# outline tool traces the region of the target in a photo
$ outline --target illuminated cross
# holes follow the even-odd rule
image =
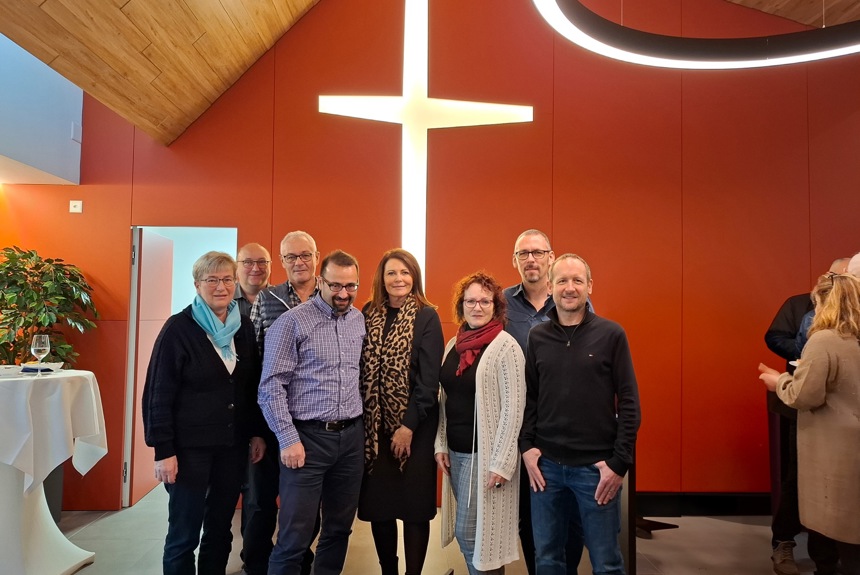
[[[526,122],[532,121],[533,107],[432,98],[428,97],[428,0],[405,0],[404,52],[403,65],[403,96],[319,96],[319,112],[324,113],[401,124],[402,131],[402,247],[413,253],[424,270],[426,246],[427,144],[428,129]]]

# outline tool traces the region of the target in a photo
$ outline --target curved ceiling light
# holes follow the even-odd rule
[[[687,38],[650,33],[625,27],[601,17],[582,5],[579,0],[532,0],[541,15],[560,35],[585,49],[607,57],[631,63],[657,67],[687,69],[734,69],[776,66],[832,58],[860,52],[860,22],[851,22],[830,27],[765,37],[719,39],[701,38]]]

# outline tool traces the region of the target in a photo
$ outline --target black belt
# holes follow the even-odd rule
[[[304,420],[294,420],[294,424],[299,425],[304,425],[318,427],[330,432],[338,432],[350,426],[362,418],[360,416],[350,419],[335,421]]]

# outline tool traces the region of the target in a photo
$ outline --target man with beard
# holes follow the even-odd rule
[[[505,330],[516,338],[525,356],[530,328],[548,320],[547,313],[555,307],[548,284],[548,271],[555,258],[548,236],[538,229],[530,229],[521,233],[515,242],[513,264],[520,274],[522,283],[504,289],[504,294],[507,304]],[[531,500],[528,473],[520,473],[519,532],[524,561],[529,575],[535,575],[535,551],[531,517]],[[569,527],[568,539],[565,548],[569,575],[576,575],[583,548],[582,534],[579,521],[573,521]],[[588,310],[593,311],[590,301],[587,301]]]
[[[531,497],[537,575],[564,575],[570,568],[563,548],[571,521],[579,521],[594,573],[621,575],[625,573],[618,537],[620,530],[620,494],[624,475],[633,461],[634,447],[641,418],[637,385],[628,342],[623,328],[615,322],[599,317],[586,308],[593,284],[589,267],[582,258],[573,254],[564,254],[550,266],[549,278],[555,307],[547,313],[549,320],[530,330],[526,357],[526,405],[520,439],[520,447],[532,490]]]
[[[504,289],[504,295],[508,305],[506,330],[516,338],[525,354],[529,330],[547,319],[546,314],[554,305],[548,287],[548,270],[555,258],[549,239],[544,233],[536,229],[529,229],[520,234],[515,243],[513,265],[519,272],[522,283]]]
[[[359,282],[358,264],[353,256],[337,249],[322,261],[320,292],[308,301],[287,311],[274,322],[267,332],[259,399],[265,418],[277,437],[280,449],[280,490],[281,504],[277,540],[269,562],[269,575],[296,575],[300,573],[302,558],[311,540],[320,502],[322,506],[322,526],[313,566],[315,575],[339,574],[342,570],[358,501],[364,465],[364,429],[361,423],[363,403],[359,393],[359,362],[365,331],[364,317],[353,305]]]

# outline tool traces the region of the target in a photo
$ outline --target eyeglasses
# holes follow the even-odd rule
[[[295,263],[298,258],[303,262],[310,262],[315,254],[308,252],[304,252],[300,254],[294,254],[290,253],[281,256],[284,262],[291,264]]]
[[[462,302],[466,308],[472,309],[479,305],[483,309],[490,307],[494,302],[490,299],[482,299],[478,300],[474,299],[466,299]]]
[[[211,277],[200,280],[200,282],[205,283],[209,288],[216,289],[219,283],[223,283],[225,287],[229,288],[235,284],[235,278],[230,277],[222,278],[215,278]]]
[[[320,276],[320,278],[328,287],[332,292],[337,293],[345,289],[349,293],[355,293],[359,287],[359,283],[351,283],[347,284],[333,283],[328,281],[324,277]]]
[[[531,254],[535,260],[541,260],[552,250],[521,250],[514,253],[518,260],[523,261],[527,260]]]
[[[271,261],[263,259],[256,260],[246,259],[241,261],[241,263],[245,269],[252,269],[256,265],[260,269],[266,269]]]

